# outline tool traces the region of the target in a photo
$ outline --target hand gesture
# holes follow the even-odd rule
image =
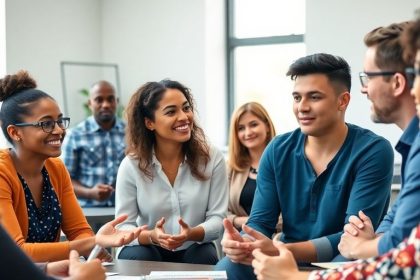
[[[150,241],[155,244],[162,247],[163,248],[168,249],[168,240],[170,237],[170,235],[166,233],[163,226],[165,222],[165,218],[163,217],[155,224],[155,228],[151,231],[150,236]]]
[[[171,250],[174,250],[179,247],[183,245],[184,243],[185,242],[189,240],[191,230],[188,224],[184,222],[182,218],[179,218],[178,221],[181,227],[180,234],[176,235],[171,235],[169,239],[167,241],[167,248]]]
[[[93,280],[101,280],[105,279],[105,270],[98,259],[83,263],[80,263],[79,258],[79,254],[74,249],[70,253],[68,274],[69,278],[64,279],[78,280],[82,280],[86,279]]]
[[[298,267],[292,253],[286,248],[282,242],[278,241],[273,241],[273,246],[276,248],[278,256],[270,256],[262,252],[261,249],[257,249],[253,250],[252,254],[254,258],[252,264],[255,274],[259,280],[269,280],[286,279],[284,280],[293,279],[293,280],[300,279],[307,279],[307,275],[298,271]]]
[[[108,199],[112,194],[114,192],[114,188],[110,185],[99,183],[89,190],[89,197],[92,199],[99,201],[104,201]]]
[[[376,238],[373,227],[372,223],[369,217],[365,215],[362,211],[359,211],[359,217],[353,216],[349,217],[349,224],[344,225],[344,232],[341,237],[340,243],[338,244],[338,248],[340,252],[344,257],[349,258],[362,258],[371,256],[370,254],[366,255],[364,253],[365,249],[364,247],[367,242]]]
[[[95,239],[95,243],[103,247],[117,247],[125,245],[129,243],[139,236],[140,232],[145,229],[146,226],[139,227],[131,230],[119,230],[114,227],[127,219],[127,215],[121,215],[112,221],[107,223],[100,228],[96,235]]]
[[[242,263],[249,260],[248,259],[252,252],[249,250],[249,246],[245,244],[245,241],[250,241],[250,240],[241,236],[239,232],[226,217],[223,221],[224,229],[224,234],[221,243],[223,251],[226,255],[226,256],[230,258],[232,262],[238,263]]]
[[[69,260],[61,260],[63,261],[59,261],[51,262],[47,263],[46,270],[46,274],[50,276],[60,277],[64,277],[68,276],[69,266]]]
[[[272,240],[261,233],[250,227],[246,225],[243,225],[242,230],[249,236],[252,241],[248,241],[250,250],[259,249],[266,254],[272,255],[273,256],[278,255],[278,250],[274,246]]]
[[[359,217],[352,215],[349,219],[349,223],[344,226],[344,232],[346,232],[354,236],[359,236],[365,239],[373,239],[376,237],[372,223],[370,219],[367,215],[365,215],[363,211],[359,211]]]

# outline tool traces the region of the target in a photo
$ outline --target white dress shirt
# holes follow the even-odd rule
[[[224,158],[220,151],[211,146],[210,153],[210,160],[205,169],[205,174],[209,179],[201,181],[192,175],[190,168],[185,162],[181,163],[173,186],[171,185],[158,160],[153,154],[152,167],[153,181],[139,170],[137,161],[128,156],[123,159],[119,168],[116,185],[116,216],[127,213],[128,219],[117,227],[121,229],[130,229],[142,225],[148,225],[148,229],[153,229],[157,221],[163,217],[165,218],[164,230],[167,234],[179,234],[181,229],[178,220],[179,216],[192,228],[198,226],[204,227],[205,237],[201,242],[208,242],[217,239],[223,232],[223,219],[226,215],[228,206],[228,185]],[[175,250],[184,250],[195,242],[188,241]],[[138,240],[136,239],[129,245],[139,245]]]

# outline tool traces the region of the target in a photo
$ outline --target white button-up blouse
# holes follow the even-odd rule
[[[116,210],[115,215],[128,214],[128,219],[117,227],[121,229],[130,229],[142,225],[147,225],[150,229],[154,228],[157,221],[161,218],[165,218],[164,230],[167,234],[179,234],[181,229],[177,219],[181,217],[190,227],[203,226],[205,233],[202,243],[215,240],[222,234],[223,228],[222,220],[226,216],[228,205],[228,185],[224,158],[220,151],[211,146],[210,153],[210,160],[205,169],[205,174],[209,179],[201,181],[193,176],[189,167],[185,162],[181,163],[173,187],[165,174],[159,161],[153,156],[152,168],[153,172],[153,180],[151,180],[138,169],[138,161],[126,156],[121,163],[118,172],[116,186]],[[189,240],[176,250],[184,250],[194,243]],[[129,245],[139,245],[138,240],[136,239]]]

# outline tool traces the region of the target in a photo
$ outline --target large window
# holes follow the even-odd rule
[[[291,94],[293,83],[285,75],[290,64],[298,58],[305,55],[305,46],[303,41],[305,30],[305,0],[286,1],[270,0],[228,0],[228,65],[229,71],[228,75],[229,91],[228,106],[230,115],[235,108],[246,102],[253,101],[259,102],[267,109],[275,124],[278,133],[286,132],[298,126],[292,112],[292,98]]]

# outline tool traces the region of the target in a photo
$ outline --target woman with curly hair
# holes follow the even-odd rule
[[[116,187],[116,215],[127,212],[128,218],[121,228],[129,229],[143,224],[148,225],[149,230],[143,231],[135,242],[122,248],[118,257],[124,259],[146,260],[189,263],[214,264],[218,261],[215,246],[211,241],[219,237],[223,229],[222,221],[227,211],[228,199],[227,180],[223,155],[207,143],[204,133],[195,119],[193,99],[190,90],[177,81],[164,80],[159,82],[149,82],[138,89],[130,99],[127,109],[127,143],[126,158],[122,161],[118,173]]]

